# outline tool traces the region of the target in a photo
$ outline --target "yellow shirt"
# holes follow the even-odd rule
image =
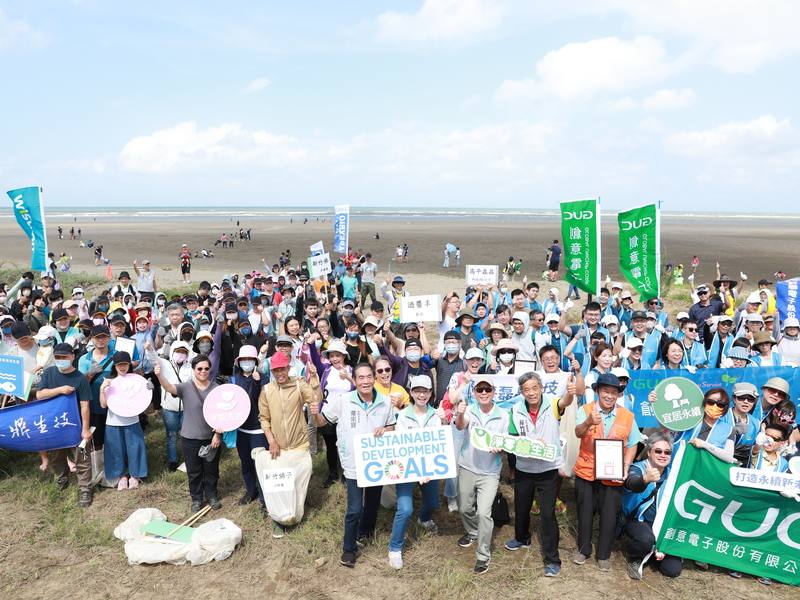
[[[401,386],[393,382],[392,382],[390,387],[386,387],[376,380],[374,387],[380,393],[389,398],[394,392],[402,395],[400,408],[404,408],[410,404],[410,397],[407,391]]]

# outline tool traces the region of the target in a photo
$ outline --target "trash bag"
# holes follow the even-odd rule
[[[312,468],[311,456],[308,450],[282,450],[277,459],[272,459],[270,453],[264,448],[254,448],[250,454],[256,465],[256,469],[268,512],[272,520],[284,525],[293,525],[301,522],[304,512],[304,505]],[[280,479],[275,477],[280,474]]]
[[[213,561],[220,561],[229,557],[242,539],[242,530],[231,521],[223,518],[214,520],[197,527],[186,554],[186,559],[194,566],[205,564]]]
[[[119,540],[126,541],[143,537],[140,527],[154,520],[168,521],[163,512],[154,508],[140,508],[135,511],[123,522],[114,529],[113,535]]]

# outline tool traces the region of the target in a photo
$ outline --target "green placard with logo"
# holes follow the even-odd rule
[[[624,276],[639,293],[643,299],[655,298],[659,296],[660,290],[659,280],[660,274],[660,215],[656,204],[652,204],[618,213],[619,237],[620,269]]]
[[[703,393],[697,384],[684,377],[673,377],[662,380],[655,388],[656,399],[653,405],[653,411],[658,421],[665,427],[674,431],[685,431],[696,427],[703,418]]]
[[[590,294],[600,294],[601,267],[600,220],[599,203],[597,199],[562,202],[560,206],[561,210],[561,226],[563,242],[564,265],[566,269],[565,280]]]

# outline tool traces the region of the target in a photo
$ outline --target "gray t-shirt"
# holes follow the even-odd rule
[[[208,440],[212,438],[214,431],[206,422],[203,415],[203,404],[209,392],[218,386],[214,381],[204,390],[198,389],[193,381],[176,384],[176,396],[182,399],[183,407],[183,420],[180,433],[182,437],[198,440]]]
[[[365,262],[360,265],[359,269],[362,273],[362,277],[361,279],[362,283],[375,283],[377,270],[377,264],[371,261],[369,262]]]

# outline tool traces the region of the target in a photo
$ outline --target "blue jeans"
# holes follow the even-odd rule
[[[131,425],[123,426],[106,425],[104,451],[104,469],[106,478],[110,480],[117,479],[127,473],[139,479],[147,477],[148,473],[148,468],[144,434],[140,424],[137,422]]]
[[[236,441],[237,451],[240,459],[242,475],[247,494],[252,498],[258,497],[261,507],[265,506],[263,495],[259,484],[254,461],[251,456],[251,450],[259,447],[268,448],[268,443],[264,433],[253,434],[245,433],[238,429]]]
[[[575,299],[580,299],[579,290],[576,285],[569,285],[567,294],[566,299],[570,299],[573,294]]]
[[[456,478],[446,479],[444,489],[444,496],[449,499],[453,498],[457,500],[458,494],[458,481],[457,476]]]
[[[162,409],[162,417],[166,432],[166,437],[167,457],[169,463],[178,463],[177,444],[178,434],[181,428],[183,415],[183,411],[174,411],[166,409]]]
[[[389,551],[402,551],[404,545],[406,528],[413,511],[413,493],[417,483],[411,482],[407,483],[396,484],[397,504],[389,545]],[[419,514],[419,519],[424,522],[431,520],[432,514],[439,504],[438,491],[439,484],[438,480],[422,484],[422,503]]]
[[[371,536],[374,532],[382,486],[363,488],[358,487],[356,479],[345,478],[347,493],[347,502],[344,527],[343,552],[355,552],[357,548],[356,540]]]

